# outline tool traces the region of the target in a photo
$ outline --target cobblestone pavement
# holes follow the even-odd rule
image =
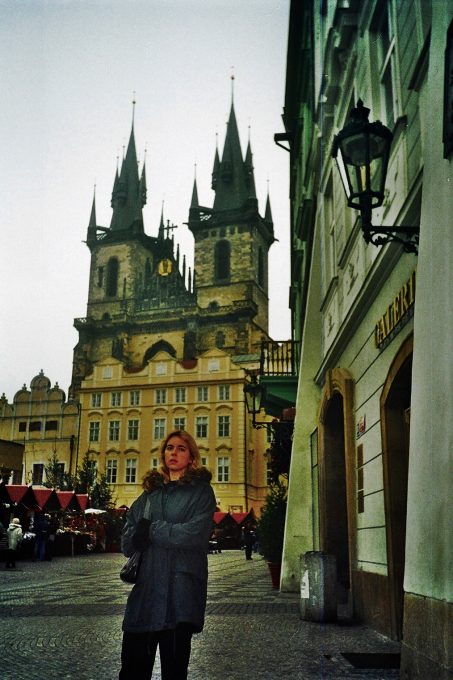
[[[210,574],[206,623],[203,634],[194,637],[189,674],[190,680],[333,680],[345,678],[383,680],[399,677],[396,670],[356,670],[341,656],[341,652],[398,652],[396,644],[362,626],[342,624],[317,624],[300,621],[296,594],[282,594],[272,589],[266,564],[258,555],[248,562],[241,551],[229,551],[209,556]],[[125,559],[118,553],[61,558],[45,563],[19,562],[17,571],[0,570],[0,680],[116,680],[118,673],[121,642],[121,624],[126,598],[131,587],[119,581],[118,572]],[[153,680],[160,678],[158,660],[153,675]]]

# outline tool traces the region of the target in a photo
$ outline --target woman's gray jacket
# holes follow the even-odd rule
[[[128,599],[123,624],[123,631],[134,632],[155,631],[174,628],[179,623],[190,623],[196,633],[203,629],[207,590],[207,557],[209,538],[211,534],[216,503],[210,482],[211,474],[206,468],[192,470],[175,483],[164,484],[161,474],[153,473],[152,490],[143,492],[130,507],[122,536],[122,551],[127,558],[134,553],[132,538],[138,522],[143,516],[147,498],[151,499],[149,510],[151,544],[144,553],[137,582],[133,587]]]

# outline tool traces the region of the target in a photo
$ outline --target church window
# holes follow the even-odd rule
[[[215,341],[216,347],[220,348],[224,347],[225,343],[225,335],[222,331],[218,331],[216,334],[216,339]]]
[[[27,423],[24,421],[20,422],[19,423],[19,432],[25,432],[27,428]]]
[[[98,287],[102,287],[104,283],[104,267],[102,266],[100,267],[98,267],[97,274],[98,274],[97,285]]]
[[[29,430],[30,432],[37,431],[41,431],[41,421],[32,421],[31,423],[30,421]]]
[[[119,264],[117,258],[110,258],[107,265],[107,273],[106,292],[107,296],[111,297],[115,297],[117,295],[118,283]]]
[[[260,286],[264,286],[264,259],[263,250],[261,246],[259,246],[258,253],[258,282]]]
[[[58,421],[56,420],[48,420],[45,425],[45,430],[48,431],[56,431],[58,428]]]
[[[228,281],[230,277],[230,252],[231,248],[229,242],[225,240],[220,240],[215,245],[215,280],[224,282]]]

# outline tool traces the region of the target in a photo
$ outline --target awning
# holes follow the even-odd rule
[[[80,506],[77,500],[75,493],[71,491],[57,491],[56,494],[60,503],[62,510],[80,510]]]
[[[87,508],[88,502],[88,494],[76,494],[76,498],[81,510],[83,511]]]
[[[55,511],[60,510],[61,506],[56,493],[54,489],[44,488],[38,488],[34,487],[32,490],[35,497],[38,509],[48,511]]]

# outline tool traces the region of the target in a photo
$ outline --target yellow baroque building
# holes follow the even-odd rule
[[[129,506],[141,491],[141,480],[146,471],[158,467],[160,444],[167,433],[175,429],[185,429],[194,435],[199,445],[203,463],[211,470],[218,507],[223,511],[244,512],[253,509],[258,515],[267,489],[267,466],[264,452],[266,447],[265,432],[251,429],[245,409],[243,396],[244,370],[242,366],[233,362],[228,353],[216,348],[204,353],[197,359],[190,362],[177,360],[165,351],[159,351],[139,372],[129,372],[121,362],[111,357],[106,358],[96,364],[93,371],[82,383],[79,393],[81,412],[79,459],[87,454],[96,464],[98,471],[105,474],[114,491],[116,506]]]

